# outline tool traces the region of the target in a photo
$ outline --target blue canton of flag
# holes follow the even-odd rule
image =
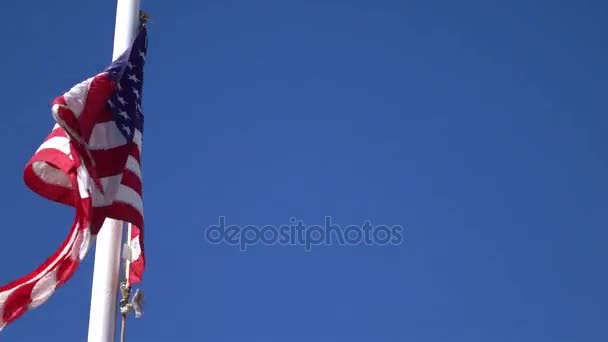
[[[143,133],[143,126],[144,120],[142,104],[143,72],[147,50],[147,36],[144,28],[142,34],[138,35],[131,49],[126,52],[113,63],[108,69],[108,73],[112,76],[119,78],[116,84],[116,90],[108,102],[112,112],[114,121],[122,134],[128,142],[132,141],[135,130]]]

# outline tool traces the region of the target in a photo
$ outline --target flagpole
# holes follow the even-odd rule
[[[91,297],[88,338],[88,342],[115,342],[118,285],[120,280],[120,255],[122,244],[123,222],[111,219],[106,219],[96,239],[96,246]],[[116,60],[130,45],[135,37],[139,23],[139,14],[140,0],[117,0],[114,42],[112,59]]]

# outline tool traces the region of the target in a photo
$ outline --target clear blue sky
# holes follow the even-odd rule
[[[144,319],[129,321],[128,341],[243,341],[262,342],[473,341],[607,342],[608,182],[608,95],[608,2],[599,0],[559,1],[458,1],[264,0],[142,1],[152,16],[144,98],[145,115],[144,176],[148,266],[143,285],[148,300]],[[72,222],[72,209],[44,201],[23,185],[22,169],[53,125],[49,102],[76,83],[103,69],[111,59],[115,1],[10,1],[0,3],[3,77],[2,166],[0,173],[2,223],[0,284],[30,272],[59,246]],[[300,246],[254,246],[243,252],[233,246],[209,244],[203,232],[223,215],[230,224],[288,224],[291,216],[310,224],[321,224],[327,214],[338,224],[402,224],[404,242],[398,246],[319,246],[308,252]],[[72,280],[41,308],[28,313],[0,334],[1,341],[82,341],[86,340],[94,250]]]

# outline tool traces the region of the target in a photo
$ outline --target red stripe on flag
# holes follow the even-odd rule
[[[139,149],[138,145],[135,143],[131,144],[130,155],[134,157],[137,161],[140,165],[141,163],[141,152]]]
[[[79,118],[79,124],[82,136],[86,141],[88,141],[96,124],[112,120],[113,116],[107,104],[108,101],[115,90],[115,84],[105,72],[96,76],[92,81],[90,85],[84,108]]]
[[[72,110],[68,107],[64,96],[60,96],[54,100],[52,104],[55,111],[56,120],[70,128],[71,131],[78,136],[82,137],[79,127],[79,123],[78,119]]]
[[[79,261],[71,258],[67,258],[60,263],[59,267],[58,265],[56,277],[57,278],[58,286],[62,285],[70,279],[76,270],[79,265]]]
[[[67,138],[68,136],[64,129],[60,127],[54,128],[45,140],[46,141],[54,137],[63,137]]]
[[[43,180],[39,176],[34,170],[34,163],[39,162],[46,162],[65,174],[69,174],[74,167],[75,162],[66,155],[60,151],[52,149],[44,149],[35,154],[33,158],[27,163],[23,177],[25,184],[33,191],[43,197],[53,201],[68,205],[73,205],[74,201],[74,194],[72,189],[57,185],[48,183]]]
[[[122,145],[117,147],[105,150],[91,150],[91,154],[96,163],[97,177],[102,178],[114,176],[118,175],[123,172],[129,154],[130,146],[128,145]]]
[[[129,170],[125,170],[122,177],[121,184],[127,186],[132,189],[136,192],[141,196],[142,192],[142,183],[140,178],[135,174]]]
[[[123,221],[130,222],[139,226],[143,228],[143,218],[142,214],[130,204],[116,201],[111,206],[97,207],[93,208],[94,213],[93,214],[94,217],[107,217]]]
[[[27,311],[28,306],[31,301],[31,294],[32,290],[36,283],[30,283],[22,286],[17,289],[9,296],[4,304],[4,311],[2,317],[2,321],[9,323],[17,319]]]

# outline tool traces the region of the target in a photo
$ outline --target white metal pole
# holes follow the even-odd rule
[[[122,222],[111,219],[107,219],[101,229],[97,237],[96,246],[90,309],[88,342],[111,342],[115,340],[116,317],[117,295],[119,278],[120,258],[120,249],[122,237]]]
[[[123,222],[107,218],[97,236],[94,266],[89,323],[88,342],[115,342],[117,311],[117,297],[120,278],[120,255],[122,242]],[[113,54],[113,60],[117,59],[131,44],[138,29],[140,0],[117,0],[117,5]]]

